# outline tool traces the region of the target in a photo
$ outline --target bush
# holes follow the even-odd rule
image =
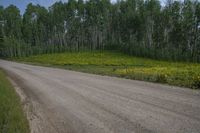
[[[196,76],[193,78],[193,86],[192,84],[193,88],[198,89],[200,89],[200,75]]]
[[[162,74],[158,74],[156,77],[156,82],[165,83],[167,82],[167,75]]]

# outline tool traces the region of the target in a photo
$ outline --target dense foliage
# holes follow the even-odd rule
[[[158,0],[119,0],[115,3],[111,3],[110,0],[68,0],[67,3],[58,2],[47,9],[39,5],[29,4],[22,17],[18,8],[12,5],[6,8],[0,7],[0,18],[1,22],[0,31],[0,55],[12,57],[19,56],[27,56],[35,54],[60,52],[67,51],[99,50],[110,49],[117,49],[131,55],[154,58],[157,59],[180,60],[196,62],[200,62],[200,2],[192,0],[185,0],[181,2],[177,1],[169,0],[162,6]]]

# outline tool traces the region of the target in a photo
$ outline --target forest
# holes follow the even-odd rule
[[[68,3],[57,2],[48,8],[48,9],[40,5],[28,4],[25,12],[21,15],[19,8],[13,5],[6,7],[0,6],[0,57],[26,57],[32,55],[57,53],[69,51],[71,52],[80,51],[92,51],[117,50],[129,55],[144,57],[162,60],[195,62],[200,62],[200,2],[197,0],[190,0],[178,1],[168,0],[163,4],[157,0],[119,0],[113,4],[110,0],[68,0]]]

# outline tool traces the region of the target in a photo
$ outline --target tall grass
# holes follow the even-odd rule
[[[20,103],[20,100],[16,93],[14,89],[7,79],[4,73],[0,70],[0,133],[28,133],[29,131],[28,121],[27,120],[24,113],[23,112],[22,107]]]
[[[134,79],[155,82],[165,83],[173,85],[182,86],[193,88],[200,88],[199,83],[200,85],[200,64],[189,63],[181,62],[173,62],[153,60],[151,59],[134,57],[122,54],[122,53],[108,51],[104,52],[100,52],[96,51],[97,52],[79,52],[52,54],[48,54],[19,58],[16,60],[26,62],[37,63],[45,65],[50,65],[59,67],[63,67],[69,69],[87,72],[101,74],[106,75],[119,76]]]

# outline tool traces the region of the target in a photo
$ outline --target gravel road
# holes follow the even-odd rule
[[[200,91],[183,88],[151,83],[118,78],[105,76],[101,76],[60,69],[36,66],[23,64],[2,60],[0,60],[0,67],[5,70],[14,83],[15,88],[17,88],[19,94],[23,97],[22,102],[25,108],[30,124],[32,133],[113,133],[147,133],[151,132],[156,133],[200,133]]]

